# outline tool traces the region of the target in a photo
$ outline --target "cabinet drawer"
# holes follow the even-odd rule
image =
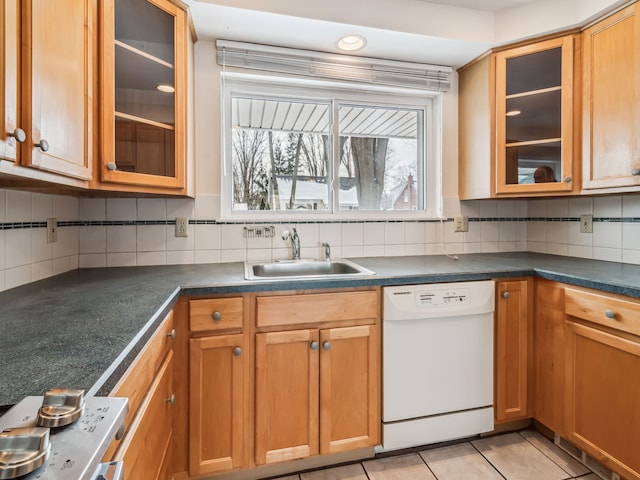
[[[569,288],[565,288],[565,314],[574,317],[636,335],[640,335],[640,301],[633,300],[607,294]]]
[[[243,324],[243,297],[234,297],[232,298],[226,298],[195,300],[189,301],[190,315],[190,331],[197,332],[242,328]]]
[[[378,296],[376,291],[361,291],[359,292],[345,292],[261,297],[257,297],[257,326],[262,327],[280,325],[288,325],[364,319],[376,320],[378,313]]]
[[[168,400],[172,398],[173,388],[173,352],[170,352],[162,366],[140,408],[129,431],[124,438],[115,455],[115,459],[124,461],[124,479],[152,480],[157,478],[171,447],[170,442],[172,436],[173,414],[173,403]]]

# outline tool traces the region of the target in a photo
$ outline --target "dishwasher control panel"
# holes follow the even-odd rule
[[[458,305],[468,303],[470,300],[470,293],[468,288],[437,289],[422,291],[416,291],[414,295],[416,306],[420,307],[437,306],[445,306],[454,304]]]
[[[414,320],[430,318],[480,314],[486,312],[493,312],[495,302],[494,297],[494,281],[487,280],[466,282],[396,286],[383,287],[383,321]]]

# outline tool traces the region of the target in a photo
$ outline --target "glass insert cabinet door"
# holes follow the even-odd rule
[[[103,139],[101,181],[171,188],[184,188],[186,85],[186,67],[185,12],[171,2],[164,0],[115,0],[102,2],[101,20],[103,28],[102,51],[104,69],[102,77]]]
[[[574,187],[573,169],[574,61],[574,36],[568,36],[495,53],[496,91],[496,193],[551,192],[571,191]]]

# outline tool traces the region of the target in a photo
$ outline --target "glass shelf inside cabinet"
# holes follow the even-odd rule
[[[174,154],[175,110],[175,94],[172,88],[175,84],[174,51],[174,16],[146,0],[115,0],[115,39],[114,43],[115,65],[115,158],[118,170],[154,175],[171,176],[175,174]]]
[[[559,47],[506,59],[506,145],[506,184],[546,183],[558,181],[561,174],[562,146],[562,48]]]

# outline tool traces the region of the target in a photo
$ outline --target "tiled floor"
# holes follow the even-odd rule
[[[600,480],[597,476],[557,447],[539,433],[532,430],[504,434],[438,448],[425,450],[415,453],[384,457],[339,467],[318,470],[279,478],[278,480],[529,480]]]

